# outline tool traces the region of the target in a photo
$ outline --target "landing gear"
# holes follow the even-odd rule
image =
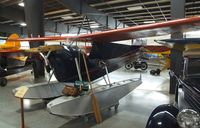
[[[7,79],[2,77],[1,79],[0,77],[0,85],[1,87],[5,87],[7,84]]]
[[[44,71],[44,65],[42,61],[37,59],[34,59],[34,61],[32,63],[33,68],[34,78],[38,78],[43,77],[45,76]]]
[[[115,112],[117,112],[118,111],[119,103],[118,103],[114,106]]]
[[[108,108],[109,112],[110,111],[112,107],[113,107],[116,113],[118,111],[119,103],[119,102],[115,104],[115,105]]]

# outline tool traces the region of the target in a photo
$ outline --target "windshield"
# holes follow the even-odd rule
[[[187,76],[195,77],[200,76],[200,58],[189,58],[188,63],[187,72]]]

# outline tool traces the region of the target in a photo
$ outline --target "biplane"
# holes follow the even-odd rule
[[[20,49],[20,42],[18,41],[11,42],[7,41],[4,44],[0,45],[0,86],[6,86],[7,82],[7,79],[4,77],[10,75],[26,70],[28,67],[26,62],[28,57],[24,54],[24,50]],[[10,38],[14,39],[20,37],[16,34],[12,34],[8,39]]]
[[[4,77],[11,75],[21,72],[31,69],[32,65],[31,67],[32,63],[34,67],[35,63],[33,63],[33,59],[31,59],[31,55],[25,51],[27,50],[25,49],[21,49],[21,46],[20,41],[9,41],[9,39],[17,39],[20,37],[16,34],[11,34],[8,38],[2,37],[0,38],[3,39],[7,39],[4,43],[0,45],[0,86],[6,86],[7,82],[7,79]]]
[[[150,72],[150,74],[155,75],[159,75],[161,71],[166,70],[164,69],[169,69],[170,67],[170,48],[165,46],[161,46],[159,45],[157,46],[145,46],[144,49],[144,58],[147,58],[148,59],[148,63],[152,65],[157,67],[156,69],[152,69]]]
[[[190,17],[192,18],[187,18],[168,21],[160,23],[149,24],[147,25],[142,25],[124,28],[119,29],[80,35],[76,36],[69,36],[47,37],[15,39],[7,39],[10,41],[29,41],[33,43],[40,41],[45,41],[62,40],[76,42],[91,42],[92,46],[89,57],[84,55],[86,54],[75,47],[67,46],[63,46],[59,48],[51,47],[41,47],[35,50],[36,52],[40,51],[45,53],[47,53],[47,59],[54,74],[58,81],[62,83],[56,85],[64,85],[65,82],[87,81],[88,74],[90,74],[91,80],[94,80],[107,74],[112,71],[117,69],[132,59],[131,58],[137,57],[136,52],[142,46],[135,46],[111,43],[111,42],[131,39],[165,35],[178,32],[185,32],[199,29],[200,25],[200,17]],[[53,114],[69,116],[73,116],[84,115],[92,112],[90,96],[92,94],[87,92],[82,95],[78,95],[78,97],[72,97],[62,96],[53,100],[48,103],[47,107],[49,111]],[[142,83],[140,78],[136,80],[123,81],[118,84],[115,83],[95,88],[94,95],[98,96],[97,97],[97,101],[100,101],[100,109],[104,109],[117,104],[120,99],[131,91],[137,86]],[[24,98],[47,98],[51,97],[54,92],[50,93],[40,92],[43,90],[48,91],[52,91],[49,86],[45,84],[40,87],[38,85],[35,87],[31,86],[25,94]],[[89,72],[87,74],[87,69],[84,65],[84,60],[86,60]],[[78,108],[77,104],[82,103]],[[79,86],[78,90],[83,88]],[[117,94],[113,92],[114,89]],[[77,108],[73,108],[76,106]]]

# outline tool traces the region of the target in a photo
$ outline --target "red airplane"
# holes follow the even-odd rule
[[[35,51],[48,52],[46,58],[48,59],[50,66],[53,70],[55,76],[59,82],[66,82],[87,81],[94,80],[100,77],[105,75],[106,73],[111,72],[131,61],[138,58],[137,54],[141,46],[134,46],[121,44],[111,43],[113,41],[117,41],[138,38],[142,38],[146,37],[164,35],[174,33],[179,31],[184,32],[198,29],[200,25],[200,17],[194,17],[190,18],[187,18],[168,21],[162,23],[158,23],[146,25],[136,26],[131,27],[88,34],[81,35],[77,36],[49,37],[29,38],[17,39],[7,39],[10,41],[24,41],[37,42],[42,41],[61,40],[78,41],[77,42],[92,41],[92,48],[90,52],[89,56],[83,57],[86,55],[79,48],[70,46],[63,46],[59,47],[49,46],[42,46],[31,51]],[[74,84],[74,88],[68,91],[73,92],[75,87],[78,90],[76,94],[72,94],[75,96],[80,95],[74,98],[70,97],[70,99],[65,96],[59,98],[54,100],[47,104],[47,110],[56,115],[69,116],[78,116],[83,115],[94,112],[99,113],[98,109],[104,109],[115,105],[116,109],[121,98],[131,91],[137,86],[141,83],[141,78],[128,84],[123,82],[120,84],[112,85],[111,87],[107,87],[112,84],[106,84],[106,87],[102,86],[98,88],[93,92],[92,85],[91,87],[92,93],[88,94],[82,95],[78,92],[80,91],[89,89],[84,87],[84,83],[77,87],[78,84]],[[29,88],[25,95],[22,97],[27,98],[43,98],[41,99],[56,97],[50,93],[41,93],[42,90],[46,91],[55,92],[55,89],[47,89],[51,86],[43,84],[40,89],[39,93],[32,93],[39,91],[38,86],[33,87]],[[80,104],[85,107],[76,108],[75,104]],[[96,120],[100,119],[99,114],[96,114]],[[86,78],[90,73],[90,80]],[[85,59],[88,65],[85,67]],[[99,108],[97,104],[96,99],[98,100]],[[88,72],[86,67],[88,67],[89,74]],[[55,84],[58,85],[60,88],[60,84]],[[70,93],[66,93],[67,96]]]
[[[185,32],[199,29],[200,23],[200,17],[198,16],[196,17],[186,18],[157,23],[145,25],[141,25],[130,27],[93,33],[89,34],[85,34],[76,36],[61,36],[53,37],[51,36],[47,37],[25,38],[11,39],[7,39],[7,41],[28,41],[32,42],[45,41],[62,40],[82,42],[88,42],[88,41],[92,42],[92,48],[90,54],[87,58],[90,73],[93,80],[107,73],[103,69],[105,65],[108,67],[108,71],[110,72],[120,67],[131,60],[130,57],[134,57],[133,53],[136,53],[141,46],[131,46],[120,44],[111,43],[111,42],[131,39],[148,37],[164,35],[170,34],[178,32]],[[81,67],[83,62],[83,58],[79,55],[83,52],[81,52],[75,48],[69,47],[66,50],[64,47],[60,50],[52,51],[48,57],[49,62],[51,67],[54,69],[54,73],[58,81],[63,82],[73,82],[79,79],[78,76],[75,62],[73,58],[78,58],[80,62],[81,76],[82,74],[83,79],[86,79],[86,73],[84,67],[85,66]]]

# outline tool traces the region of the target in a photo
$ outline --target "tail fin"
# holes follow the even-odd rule
[[[21,41],[12,41],[8,40],[10,41],[7,40],[5,44],[4,43],[5,47],[11,47],[11,49],[16,50],[20,48],[21,47],[20,42]],[[12,34],[7,38],[10,39],[18,39],[19,37],[19,35],[17,34]]]

